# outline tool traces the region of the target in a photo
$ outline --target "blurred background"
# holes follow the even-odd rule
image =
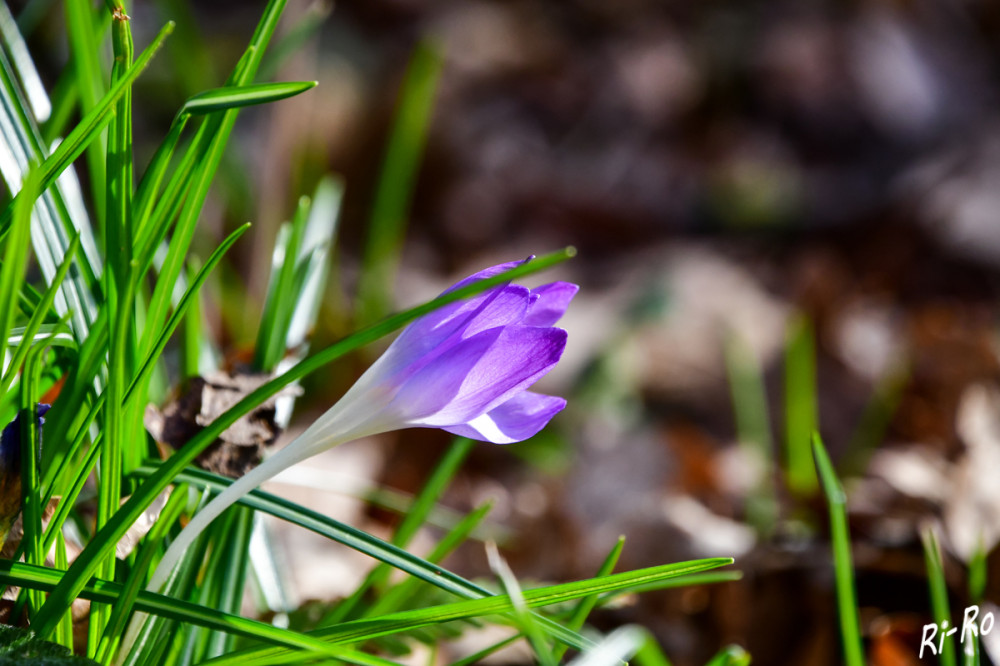
[[[841,660],[826,509],[812,467],[808,435],[816,425],[847,488],[862,626],[871,665],[916,665],[922,624],[931,621],[920,530],[938,530],[955,618],[970,600],[966,563],[1000,539],[1000,366],[996,352],[1000,270],[1000,5],[980,0],[740,1],[588,0],[344,0],[335,6],[292,0],[262,78],[320,81],[315,91],[242,114],[201,228],[206,248],[247,219],[255,225],[203,306],[224,353],[237,360],[254,342],[277,227],[329,171],[345,185],[331,282],[314,336],[314,349],[386,310],[415,303],[484,266],[572,245],[580,254],[543,278],[571,280],[582,287],[563,324],[571,336],[565,359],[540,388],[569,398],[569,406],[544,433],[524,445],[476,447],[446,501],[464,511],[487,496],[496,498],[492,533],[522,580],[555,581],[592,575],[619,535],[627,537],[620,569],[697,557],[734,556],[742,581],[648,594],[598,616],[603,629],[634,621],[651,629],[675,664],[702,664],[725,643],[741,643],[759,664],[835,664]],[[135,89],[137,168],[142,169],[184,98],[223,83],[260,15],[262,2],[136,2],[130,11],[139,48],[170,18],[178,29]],[[444,432],[410,431],[336,450],[284,480],[274,489],[385,534],[396,515],[357,500],[379,486],[414,493],[448,442]],[[341,552],[315,551],[306,534],[281,533],[301,600],[329,599],[352,589],[364,566]],[[357,279],[378,216],[389,219],[384,273],[395,303],[368,302]],[[330,406],[368,360],[358,359],[306,384],[296,424]],[[43,21],[42,2],[12,3],[39,14],[29,33],[34,53],[52,53],[49,85],[61,68],[58,19]],[[461,573],[490,576],[481,546],[472,544],[448,562]],[[1000,580],[987,578],[984,603],[1000,598]]]

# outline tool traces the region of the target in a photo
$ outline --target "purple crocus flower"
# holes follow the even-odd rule
[[[554,326],[579,288],[572,283],[556,282],[532,290],[516,284],[500,285],[470,299],[450,304],[411,323],[332,409],[319,419],[299,439],[313,439],[312,445],[323,447],[332,439],[353,438],[406,427],[437,427],[462,436],[497,443],[519,442],[532,436],[566,405],[564,399],[525,390],[555,366],[565,348],[567,333]],[[489,268],[454,285],[448,292],[517,267],[519,261]]]
[[[575,284],[556,282],[534,289],[504,283],[468,299],[449,304],[412,322],[337,403],[292,442],[233,483],[197,513],[167,551],[147,587],[157,591],[165,581],[179,556],[214,518],[241,497],[290,466],[341,443],[371,435],[409,427],[437,427],[467,437],[497,443],[519,442],[539,432],[566,404],[562,398],[534,393],[526,390],[556,365],[564,350],[568,333],[554,326],[579,288]],[[500,274],[524,262],[513,262],[488,268],[454,285],[448,291]]]

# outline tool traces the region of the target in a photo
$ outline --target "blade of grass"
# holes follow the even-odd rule
[[[40,370],[40,356],[46,347],[40,346],[32,349],[28,356],[21,382],[21,443],[22,524],[23,530],[22,543],[26,543],[25,554],[25,561],[30,564],[43,565],[46,551],[41,550],[42,517],[43,511],[40,505],[40,493],[38,467],[38,456],[40,445],[36,391]],[[29,591],[28,600],[31,609],[36,610],[40,608],[44,600],[42,593]]]
[[[126,625],[136,598],[141,588],[153,559],[167,535],[169,529],[176,523],[185,507],[187,500],[185,487],[181,486],[174,490],[146,538],[143,547],[137,551],[139,555],[129,574],[115,603],[110,617],[100,641],[96,654],[95,660],[104,664],[110,663]]]
[[[140,350],[148,349],[167,316],[174,284],[179,279],[198,219],[234,125],[239,109],[230,108],[210,115],[200,129],[189,149],[197,155],[188,191],[154,290],[150,301]],[[265,48],[272,36],[287,0],[270,0],[243,56],[227,81],[227,85],[239,86],[249,84],[255,75]]]
[[[103,447],[100,453],[97,516],[96,525],[98,529],[106,523],[121,503],[121,485],[129,427],[126,421],[128,413],[123,406],[128,379],[133,369],[132,343],[134,315],[134,283],[132,209],[132,127],[131,86],[118,99],[109,129],[106,174],[107,191],[106,195],[105,244],[107,260],[105,275],[105,295],[111,329],[108,352],[108,380],[103,418]],[[124,78],[132,64],[133,46],[129,20],[121,3],[114,3],[112,14],[112,44],[114,56],[112,71],[112,85]],[[111,615],[111,609],[101,604],[93,604],[90,613],[88,655],[95,656],[106,625]],[[98,575],[110,579],[114,578],[115,554],[111,551],[98,569]]]
[[[218,586],[220,595],[219,603],[215,607],[232,614],[238,614],[242,603],[249,562],[250,542],[254,520],[254,512],[245,508],[239,511],[234,521],[233,533],[227,542],[225,554],[221,560],[222,568],[221,582]],[[216,657],[233,651],[233,635],[225,632],[215,631],[209,635],[203,658]]]
[[[949,618],[951,617],[947,586],[945,578],[941,553],[936,535],[931,528],[925,527],[921,533],[924,553],[932,615],[941,632],[946,635],[938,653],[939,663],[943,666],[957,666],[957,660],[953,638],[947,635],[950,624]]]
[[[566,623],[569,628],[575,631],[580,631],[590,614],[599,602],[599,596],[589,596],[583,598],[577,603]],[[597,579],[611,574],[619,559],[625,543],[625,536],[620,536],[600,566],[596,575]],[[556,645],[554,652],[554,656],[557,662],[564,656],[567,649],[565,645]]]
[[[40,193],[38,171],[31,171],[28,176],[21,191],[24,195],[16,206],[12,227],[12,232],[7,239],[3,263],[0,267],[0,294],[14,294],[19,292],[24,281],[27,261],[27,248],[30,231],[31,213],[34,202]],[[17,306],[16,299],[6,298],[0,306],[0,340],[7,340],[15,319]],[[8,352],[5,344],[0,349],[0,368],[6,368]],[[16,373],[16,367],[10,370]]]
[[[987,555],[981,539],[969,562],[968,583],[970,601],[976,606],[980,606],[985,592],[987,581]],[[963,657],[963,666],[979,666],[981,660],[980,655],[981,649],[979,632],[977,628],[972,632],[971,641],[965,646]]]
[[[866,470],[869,457],[882,440],[891,421],[896,412],[910,379],[910,367],[906,364],[902,364],[891,369],[884,377],[880,378],[869,401],[865,406],[856,429],[851,438],[841,469],[846,473],[854,472],[861,474]]]
[[[358,322],[365,326],[390,312],[396,272],[402,248],[408,212],[414,189],[418,167],[422,157],[443,60],[438,48],[426,40],[417,46],[406,72],[395,119],[378,183],[369,223],[358,294]]]
[[[671,663],[655,640],[652,635],[648,635],[644,644],[640,647],[635,656],[635,661],[641,666],[672,666]]]
[[[735,333],[729,336],[724,350],[737,428],[737,436],[749,459],[760,464],[760,475],[746,501],[747,521],[756,528],[758,534],[766,538],[772,533],[778,517],[778,507],[772,474],[774,462],[772,431],[768,415],[768,404],[762,369],[753,353]]]
[[[520,633],[526,636],[538,662],[543,666],[556,666],[557,660],[553,651],[553,647],[546,642],[544,633],[529,611],[519,583],[506,561],[501,557],[495,544],[489,541],[486,545],[487,558],[491,569],[501,582],[503,588],[510,600],[514,612],[512,618]]]
[[[306,42],[318,32],[333,9],[332,3],[313,3],[299,16],[299,22],[284,30],[279,39],[269,51],[260,68],[260,77],[266,79],[272,78],[278,72],[285,61],[303,48]]]
[[[293,82],[252,83],[222,87],[209,90],[191,96],[182,106],[179,114],[204,115],[255,105],[270,103],[296,96],[317,86],[317,81],[295,81]]]
[[[854,574],[846,508],[846,496],[818,434],[815,433],[812,444],[814,460],[828,504],[831,528],[831,543],[834,561],[837,597],[843,649],[846,666],[864,666],[864,661],[860,625],[854,582]]]
[[[652,639],[644,628],[634,625],[626,625],[615,630],[598,643],[596,647],[570,662],[570,666],[618,666],[624,664]]]
[[[223,613],[214,609],[200,607],[194,604],[167,596],[140,590],[135,603],[135,609],[174,620],[234,633],[249,638],[334,656],[339,653],[339,649],[321,640],[307,635],[278,628],[268,624]],[[65,572],[7,560],[0,560],[0,582],[43,591],[51,591],[56,587]],[[122,596],[123,588],[121,584],[94,578],[81,591],[81,598],[112,605]]]
[[[683,587],[714,584],[737,581],[742,579],[743,575],[741,571],[725,571],[702,574],[695,574],[657,582],[646,587],[638,588],[633,591],[636,595],[653,591]],[[617,597],[612,595],[601,597],[598,601],[598,606],[605,606],[615,601]]]
[[[286,348],[296,357],[304,356],[308,349],[308,339],[317,319],[330,267],[327,255],[331,253],[337,233],[340,209],[344,193],[344,185],[340,179],[328,174],[319,181],[312,197],[312,202],[299,257],[310,257],[305,279],[289,324],[286,340]]]
[[[813,328],[805,315],[799,315],[790,322],[787,331],[785,358],[785,387],[786,445],[787,465],[786,476],[789,489],[797,495],[812,495],[817,489],[816,473],[810,459],[809,448],[813,435],[818,429],[816,390],[815,346]]]
[[[511,636],[489,646],[467,657],[454,662],[450,666],[469,666],[480,663],[489,656],[502,649],[512,644],[523,637],[521,633],[517,632]]]
[[[749,653],[739,645],[732,645],[726,647],[709,661],[705,666],[748,666],[751,662],[751,657]]]
[[[36,337],[42,329],[42,325],[53,302],[57,291],[66,275],[79,247],[79,234],[71,242],[68,252],[52,281],[21,333],[21,338],[14,351],[9,363],[10,367],[0,380],[0,395],[5,395],[10,388],[17,374],[17,370],[21,365]],[[61,329],[57,327],[48,334],[55,335]],[[13,336],[8,336],[9,341]]]
[[[82,115],[86,115],[99,107],[101,98],[105,95],[104,75],[99,59],[101,51],[98,45],[97,18],[94,13],[93,4],[85,0],[67,0],[65,4],[66,24],[69,42]],[[86,156],[90,176],[92,180],[91,191],[97,219],[103,221],[105,213],[105,166],[107,158],[105,148],[106,143],[103,139],[88,145]],[[103,134],[103,129],[98,132]]]
[[[465,542],[473,531],[493,508],[493,502],[485,502],[467,515],[439,541],[425,559],[428,563],[435,565],[441,562],[460,545]],[[378,597],[367,613],[368,617],[387,613],[400,609],[405,601],[412,600],[415,596],[417,588],[424,583],[421,579],[411,576]],[[325,626],[330,624],[328,619],[324,618],[316,626]]]
[[[43,191],[51,186],[60,173],[67,168],[100,133],[112,119],[115,104],[149,63],[153,56],[173,29],[173,23],[168,22],[161,30],[154,41],[143,51],[129,70],[108,92],[92,110],[85,115],[71,133],[39,166],[41,189]],[[8,209],[0,213],[0,237],[6,234],[10,221],[11,209],[8,205]]]
[[[20,30],[6,3],[1,3],[0,8],[0,37],[10,56],[11,61],[17,73],[27,97],[33,117],[40,122],[47,120],[51,112],[51,105],[49,99]]]
[[[184,324],[182,330],[181,359],[181,375],[182,384],[195,377],[203,374],[201,365],[203,344],[207,342],[204,337],[202,318],[202,302],[200,296],[195,298],[184,319]],[[188,273],[195,274],[200,267],[196,258],[192,257],[189,261]]]
[[[53,86],[51,90],[52,109],[48,118],[40,128],[41,139],[45,145],[51,145],[66,134],[66,130],[76,111],[79,103],[79,90],[76,84],[75,75],[76,65],[71,63],[66,66]]]
[[[64,613],[58,626],[54,636],[55,642],[61,644],[71,651],[73,648],[73,632],[72,613],[69,611]],[[57,534],[56,547],[54,561],[55,568],[59,570],[65,570],[68,566],[65,538],[61,530]]]
[[[354,621],[310,632],[305,635],[320,638],[333,644],[348,644],[435,624],[510,612],[515,608],[509,595],[494,595],[486,598],[463,601],[396,613],[384,616]],[[601,578],[571,582],[523,591],[525,607],[536,608],[571,601],[582,597],[622,590],[668,578],[724,566],[733,563],[732,558],[713,558],[701,560],[671,564],[615,574]],[[278,664],[296,656],[281,648],[261,648],[241,651],[205,663],[214,666],[226,664]]]
[[[292,286],[300,247],[311,201],[308,197],[301,197],[293,222],[282,226],[277,236],[272,261],[272,277],[265,302],[255,348],[254,365],[256,369],[267,372],[275,368],[283,355],[286,347],[285,342],[294,301],[289,298],[293,292]]]
[[[404,550],[417,531],[425,522],[430,512],[475,444],[465,437],[455,439],[443,457],[438,463],[393,535],[391,544]],[[381,590],[392,573],[393,568],[383,563],[373,569],[351,595],[338,605],[336,610],[325,621],[331,623],[338,623],[348,617],[367,592],[371,589]]]

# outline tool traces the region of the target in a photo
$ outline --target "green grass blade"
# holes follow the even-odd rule
[[[333,8],[333,4],[313,3],[306,8],[298,17],[298,22],[284,29],[277,42],[270,48],[268,53],[261,65],[259,76],[263,79],[269,79],[276,75],[285,61],[304,47],[305,43],[315,35],[323,26]]]
[[[436,46],[424,41],[416,48],[406,74],[394,124],[380,175],[368,227],[368,233],[359,285],[358,323],[365,324],[375,321],[391,310],[395,277],[402,248],[409,208],[416,180],[416,174],[422,157],[443,60]]]
[[[818,431],[816,370],[814,334],[811,324],[803,314],[790,321],[787,332],[785,359],[785,393],[784,397],[786,422],[786,476],[789,489],[799,495],[812,495],[817,489],[816,473],[810,458],[809,447],[814,433]]]
[[[52,109],[51,104],[18,26],[6,3],[1,3],[0,8],[0,38],[9,54],[12,64],[27,98],[32,116],[39,122],[43,122],[49,118]]]
[[[189,117],[185,114],[176,116],[169,129],[167,135],[158,147],[140,180],[136,194],[133,200],[133,219],[135,227],[135,243],[134,256],[136,256],[140,274],[147,272],[152,259],[152,253],[146,246],[151,243],[149,239],[152,234],[160,240],[163,239],[150,228],[150,220],[166,173]],[[172,200],[169,193],[164,197],[163,202]],[[163,229],[161,233],[165,236],[167,230]]]
[[[597,605],[600,598],[596,595],[582,598],[573,610],[566,623],[569,628],[575,631],[580,631],[590,614]],[[619,559],[625,543],[625,536],[620,536],[599,568],[596,577],[600,578],[611,574]],[[567,649],[565,645],[558,645],[555,649],[554,655],[557,662],[563,657]]]
[[[500,650],[512,644],[523,637],[519,632],[515,634],[483,649],[467,657],[454,662],[451,666],[469,666],[480,663],[487,657]]]
[[[326,259],[334,240],[343,188],[339,182],[328,176],[321,180],[312,199],[302,198],[292,225],[283,225],[279,231],[272,257],[271,273],[256,343],[254,366],[260,370],[273,371],[287,354],[291,356],[285,363],[304,356],[308,349],[308,336],[315,324],[329,267]]]
[[[56,179],[100,133],[112,119],[116,103],[146,67],[166,37],[173,29],[173,23],[167,23],[154,40],[140,55],[122,78],[117,82],[91,111],[87,113],[66,139],[39,166],[42,192],[49,187]],[[9,224],[11,211],[9,206],[0,216],[0,236],[6,233]]]
[[[76,88],[79,92],[81,114],[85,116],[101,106],[101,99],[105,94],[104,72],[100,62],[99,32],[97,28],[98,19],[94,12],[93,4],[85,0],[66,0],[65,5],[66,25],[71,53],[71,63],[74,68]],[[91,189],[97,219],[103,221],[105,213],[105,175],[104,166],[106,162],[105,140],[88,144],[86,157],[92,182]],[[97,132],[103,133],[103,128]]]
[[[101,663],[108,663],[114,654],[125,628],[137,596],[145,579],[152,561],[169,530],[178,520],[186,505],[186,488],[182,486],[174,490],[146,538],[119,596],[114,604],[112,612],[100,641],[96,654],[95,660]]]
[[[867,469],[868,459],[882,441],[902,399],[910,378],[910,366],[902,364],[889,370],[887,374],[879,379],[869,400],[865,406],[854,433],[853,433],[841,468],[843,472],[862,474]]]
[[[36,389],[40,372],[40,357],[45,347],[35,347],[28,356],[21,382],[21,466],[23,543],[27,544],[25,550],[25,561],[30,564],[43,565],[46,552],[41,549],[42,522],[42,513],[38,467],[40,440],[38,422]],[[42,594],[36,591],[29,591],[28,598],[31,609],[36,610],[41,607],[44,599]]]
[[[42,636],[47,636],[53,631],[58,620],[94,573],[100,559],[105,556],[157,495],[209,445],[224,431],[241,417],[286,386],[346,354],[375,341],[421,316],[449,303],[466,298],[507,281],[546,269],[575,255],[575,249],[567,248],[522,264],[506,272],[447,293],[423,304],[387,318],[355,333],[305,359],[289,370],[251,392],[189,441],[185,447],[173,455],[139,487],[80,553],[36,617],[34,628]]]
[[[748,666],[751,662],[751,656],[740,645],[732,645],[726,647],[709,661],[705,666]]]
[[[620,666],[650,643],[655,644],[647,630],[635,625],[625,625],[615,630],[598,643],[593,649],[589,650],[570,662],[570,666]]]
[[[97,528],[103,526],[121,503],[121,483],[128,442],[129,424],[125,422],[129,412],[123,408],[124,398],[134,361],[132,348],[134,315],[134,285],[132,209],[132,124],[131,89],[129,85],[118,99],[108,133],[106,215],[104,222],[106,255],[105,296],[111,328],[108,352],[108,379],[102,429],[104,437],[99,465],[100,481],[98,485]],[[132,64],[133,46],[129,22],[122,7],[118,4],[113,11],[112,36],[114,63],[112,70],[113,85],[123,78]],[[91,638],[88,654],[95,655],[105,627],[111,616],[111,608],[96,604],[92,606],[88,625]],[[114,577],[115,555],[112,551],[98,570],[98,575],[110,579]]]
[[[238,108],[230,108],[207,117],[189,150],[197,156],[191,175],[190,185],[155,288],[149,304],[145,329],[140,348],[147,348],[166,318],[174,285],[180,277],[199,216],[220,163],[239,110]],[[278,20],[287,0],[270,0],[247,49],[227,81],[227,86],[242,86],[250,83],[256,73],[263,51],[273,34]]]
[[[929,594],[933,619],[942,632],[946,633],[951,627],[951,617],[947,586],[945,578],[941,553],[937,539],[932,529],[926,527],[921,534],[928,580]],[[943,666],[957,666],[957,660],[954,641],[953,637],[946,637],[938,654],[939,662]]]
[[[635,660],[640,666],[673,666],[653,637],[650,634],[644,644],[636,651]]]
[[[988,577],[988,554],[985,549],[981,540],[973,553],[969,563],[968,584],[970,600],[976,604],[981,602],[985,593]]]
[[[339,653],[338,649],[319,639],[303,634],[278,628],[268,624],[231,615],[167,596],[140,590],[134,604],[137,610],[173,620],[233,633],[248,638],[333,656]],[[65,572],[53,569],[6,560],[0,560],[0,582],[43,591],[54,590]],[[123,595],[123,586],[117,583],[94,578],[81,589],[81,598],[113,605]]]
[[[317,86],[317,81],[302,81],[300,82],[285,82],[250,84],[217,88],[199,93],[189,98],[180,109],[179,114],[202,115],[249,106],[274,102],[298,95]]]
[[[24,250],[28,247],[32,209],[35,199],[40,195],[38,171],[32,171],[28,176],[21,191],[23,195],[17,203],[12,226],[12,233],[8,236],[4,253],[3,263],[0,267],[0,294],[14,294],[21,291],[21,286],[24,281],[27,262],[27,254]],[[17,299],[6,297],[0,305],[0,340],[7,340],[16,317]],[[7,347],[3,344],[0,348],[0,367],[7,375],[8,355]],[[17,368],[11,368],[15,373]]]
[[[254,366],[257,370],[269,372],[274,370],[285,351],[285,341],[294,303],[293,284],[298,255],[308,214],[310,201],[306,196],[299,199],[298,209],[292,223],[281,226],[278,233],[272,258],[272,274],[262,315],[255,351]]]
[[[509,595],[495,595],[487,598],[463,601],[344,623],[336,626],[309,632],[309,636],[320,638],[333,644],[348,644],[436,624],[510,612],[515,608]],[[529,608],[537,608],[566,602],[588,596],[623,590],[669,578],[725,566],[733,562],[732,558],[712,558],[665,565],[616,574],[605,577],[572,582],[523,591],[524,603]],[[206,663],[218,666],[225,664],[273,664],[284,663],[289,651],[279,648],[264,648],[238,652]]]
[[[981,540],[969,561],[968,584],[970,602],[976,606],[980,606],[986,589],[988,575],[987,564],[987,554]],[[981,661],[981,647],[978,629],[972,632],[971,640],[964,646],[963,655],[963,666],[979,666]]]
[[[58,626],[54,636],[55,642],[61,644],[71,651],[73,648],[73,633],[72,612],[65,612]],[[60,529],[57,533],[56,547],[54,561],[55,568],[59,570],[65,570],[68,566],[68,562],[65,539]]]
[[[232,614],[238,614],[242,603],[249,563],[250,544],[254,520],[254,513],[247,509],[242,509],[235,518],[232,533],[226,544],[226,549],[221,561],[222,570],[221,580],[218,586],[220,599],[215,607]],[[233,635],[217,631],[209,634],[205,651],[205,657],[219,656],[233,651]]]
[[[666,589],[670,589],[700,585],[716,584],[741,580],[744,575],[739,571],[725,571],[685,576],[658,582],[649,586],[632,590],[637,594]],[[601,597],[598,602],[598,606],[605,606],[615,601],[617,596],[610,595]]]
[[[21,332],[21,339],[18,343],[11,358],[7,372],[0,379],[0,395],[5,395],[10,388],[16,376],[18,370],[40,331],[55,297],[56,293],[63,281],[73,261],[80,246],[80,238],[78,234],[71,242],[68,253],[59,267],[53,280],[35,309],[28,322]],[[47,335],[54,335],[61,330],[69,330],[61,327],[52,328]]]
[[[748,458],[760,463],[760,475],[746,501],[747,521],[765,538],[772,533],[778,517],[778,506],[772,473],[774,462],[772,429],[768,415],[768,404],[762,369],[752,350],[734,333],[728,339],[725,348],[726,363],[736,422],[738,439]]]
[[[842,642],[846,666],[863,666],[864,662],[860,623],[856,598],[850,540],[846,508],[846,496],[818,434],[815,434],[812,446],[816,466],[829,509],[831,529],[831,540],[835,571],[836,586]]]
[[[439,541],[425,559],[430,564],[437,565],[460,545],[465,542],[473,531],[493,508],[493,502],[486,502],[475,509],[467,515]],[[367,615],[372,616],[388,613],[400,609],[404,603],[414,598],[418,587],[424,584],[421,579],[411,576],[381,595],[368,610]],[[324,626],[330,624],[328,619],[324,618],[317,626]]]
[[[391,542],[396,547],[405,549],[425,521],[438,500],[473,447],[475,442],[466,438],[456,438],[437,465],[394,533]],[[392,572],[392,567],[382,564],[373,569],[351,595],[341,603],[327,622],[336,623],[349,616],[353,610],[370,589],[382,590]]]
[[[486,545],[488,563],[491,569],[499,579],[513,610],[512,619],[519,632],[527,638],[537,660],[541,666],[556,666],[558,661],[553,651],[553,647],[548,644],[543,631],[529,610],[520,585],[509,566],[501,556],[495,544],[491,542]],[[593,649],[599,649],[598,645]]]

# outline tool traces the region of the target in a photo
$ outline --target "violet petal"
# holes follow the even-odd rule
[[[458,396],[467,377],[503,334],[504,328],[498,327],[480,333],[453,345],[446,354],[440,354],[407,378],[400,387],[386,409],[404,423],[418,423],[444,409]]]
[[[555,282],[538,287],[531,292],[532,296],[537,298],[532,302],[527,314],[522,321],[523,325],[538,326],[550,326],[554,324],[562,317],[571,301],[579,289],[578,285],[566,282]]]
[[[487,413],[463,424],[443,427],[443,429],[454,434],[493,443],[504,444],[523,441],[533,436],[548,424],[552,417],[565,407],[566,402],[563,398],[524,391]]]
[[[463,423],[491,410],[526,388],[551,369],[559,359],[565,347],[567,334],[563,329],[519,326],[505,326],[495,340],[470,367],[468,353],[458,354],[459,349],[483,336],[492,335],[494,330],[488,330],[460,343],[415,374],[401,389],[394,400],[397,405],[406,407],[409,424],[436,426]],[[426,408],[435,403],[439,406],[432,411]],[[409,405],[420,405],[419,410],[411,409]],[[448,401],[441,405],[441,398],[446,396]]]

